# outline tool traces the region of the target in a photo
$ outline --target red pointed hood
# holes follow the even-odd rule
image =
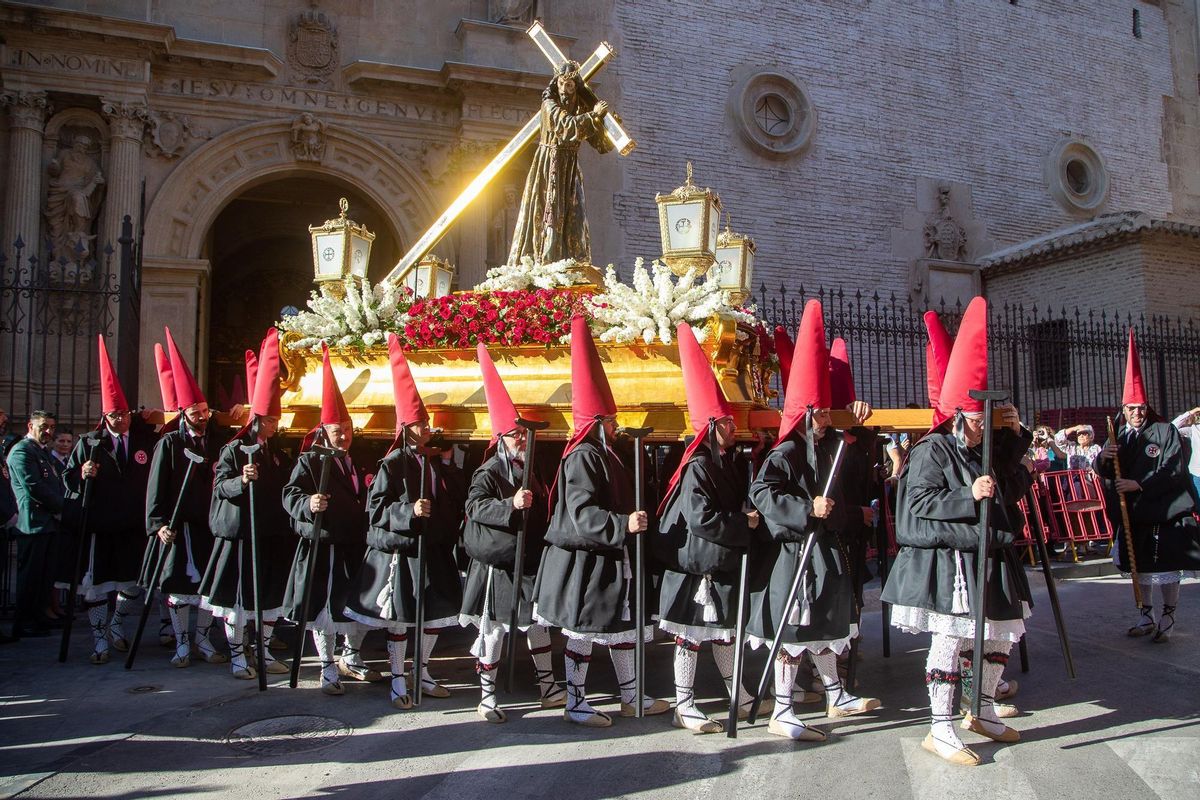
[[[175,389],[175,399],[178,404],[177,409],[183,410],[197,404],[207,402],[199,386],[176,344],[169,329],[165,328],[167,347]]]
[[[281,376],[281,367],[277,329],[271,328],[260,346],[259,354],[256,360],[257,368],[250,397],[251,411],[254,416],[266,416],[277,417],[281,416],[281,393],[279,383]]]
[[[158,375],[163,410],[169,412],[177,410],[179,406],[176,399],[173,375],[169,359],[161,344],[156,343],[154,349],[156,368]]]
[[[323,375],[321,416],[320,421],[321,425],[350,423],[351,419],[333,371],[328,346],[322,343],[323,361],[322,367]]]
[[[780,325],[774,328],[773,334],[775,350],[780,364],[781,387],[785,390],[788,385],[792,361],[794,356],[794,345],[784,326]]]
[[[128,411],[130,408],[111,362],[103,335],[98,335],[99,349],[99,365],[102,415],[115,411]]]
[[[252,403],[254,388],[259,367],[257,355],[254,351],[247,349],[244,354],[245,362],[245,398],[244,402],[248,405]]]
[[[676,332],[690,420],[696,436],[688,445],[678,466],[664,490],[658,511],[660,516],[673,496],[684,470],[697,451],[708,443],[710,423],[732,415],[732,410],[712,370],[710,359],[701,348],[690,325],[680,322]]]
[[[946,417],[953,416],[956,410],[960,409],[965,412],[979,412],[983,410],[983,402],[970,397],[969,390],[987,390],[988,383],[987,303],[983,297],[976,297],[971,300],[963,317],[954,344],[940,391],[938,409]]]
[[[482,374],[484,391],[489,413],[493,443],[501,436],[514,430],[517,426],[518,413],[504,384],[484,343],[480,342],[477,346],[477,358]]]
[[[564,457],[578,442],[582,440],[596,423],[598,417],[616,415],[617,408],[595,344],[585,318],[577,315],[572,321],[571,350],[571,371],[573,434],[564,451]]]
[[[1122,405],[1142,405],[1148,403],[1143,375],[1133,329],[1131,328],[1128,333],[1128,346],[1122,400]]]
[[[783,408],[777,442],[782,442],[801,425],[808,408],[830,408],[829,355],[826,347],[822,305],[819,300],[813,299],[806,303],[797,335],[795,350],[788,382],[785,391]]]
[[[932,423],[935,427],[947,417],[939,410],[939,400],[954,341],[948,334],[937,313],[933,311],[928,311],[923,315],[928,337],[926,348],[927,393],[929,406],[934,410]]]
[[[418,391],[407,360],[403,354],[399,338],[389,332],[387,339],[392,379],[397,433],[406,425],[429,421],[429,416]]]
[[[831,408],[844,409],[857,400],[852,368],[849,359],[847,346],[844,340],[840,337],[833,340],[830,351],[829,359],[830,377],[830,398]]]

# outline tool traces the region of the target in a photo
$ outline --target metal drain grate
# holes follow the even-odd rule
[[[312,751],[330,747],[351,734],[352,729],[348,724],[333,718],[311,715],[291,715],[258,720],[235,728],[226,736],[226,744],[244,753],[262,756],[277,756]]]
[[[161,691],[161,687],[156,685],[143,685],[132,687],[126,690],[129,693],[134,694],[153,693]]]

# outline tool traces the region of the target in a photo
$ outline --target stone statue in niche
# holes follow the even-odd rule
[[[323,158],[325,147],[325,123],[317,118],[311,112],[304,112],[295,119],[291,127],[291,147],[293,154],[297,161],[320,162]]]
[[[104,176],[93,153],[93,139],[84,133],[75,135],[69,146],[62,148],[47,166],[47,187],[45,215],[55,256],[64,256],[70,259],[81,249],[90,254],[94,237],[92,231],[103,195]]]
[[[530,26],[535,19],[537,8],[537,0],[489,0],[488,7],[488,21],[498,24],[526,27]]]
[[[503,203],[494,213],[491,220],[488,250],[488,261],[490,266],[499,266],[506,262],[510,249],[519,211],[520,192],[515,184],[506,184],[503,189]]]
[[[925,256],[929,258],[950,261],[962,261],[965,256],[967,240],[965,228],[953,218],[950,206],[951,187],[946,184],[938,184],[938,208],[929,217],[924,228]]]

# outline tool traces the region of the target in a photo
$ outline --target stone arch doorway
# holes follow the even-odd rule
[[[338,196],[348,196],[352,215],[381,235],[390,234],[397,245],[414,241],[439,211],[433,196],[414,168],[392,150],[356,130],[329,121],[325,124],[319,149],[295,150],[291,139],[292,119],[279,119],[234,127],[208,142],[177,164],[155,193],[147,211],[142,286],[139,397],[146,406],[158,405],[157,379],[152,367],[154,342],[162,340],[162,327],[168,324],[213,402],[218,401],[217,384],[209,382],[211,324],[210,315],[216,288],[214,257],[228,257],[234,273],[250,270],[255,256],[271,250],[269,231],[274,230],[292,242],[278,258],[300,258],[293,237],[308,238],[307,227],[336,215]],[[270,184],[292,179],[311,182],[299,186],[321,190],[315,205],[296,212],[297,223],[276,219],[253,244],[247,241],[239,254],[222,251],[218,220],[236,199],[263,207],[275,191]],[[302,262],[306,273],[299,298],[302,303],[311,287],[311,259],[306,246]],[[372,277],[380,277],[395,261],[385,264],[383,249],[372,255]],[[261,330],[241,348],[256,346]],[[272,216],[264,211],[258,217],[265,219]]]
[[[244,350],[257,348],[257,342],[288,306],[303,308],[314,285],[311,242],[307,227],[337,216],[339,197],[346,197],[350,204],[350,217],[376,234],[369,272],[372,281],[383,276],[404,252],[398,233],[392,229],[385,214],[353,186],[330,176],[300,172],[283,174],[248,188],[229,202],[212,223],[205,248],[210,267],[207,354],[207,388],[210,401],[223,410],[246,399],[244,375]]]

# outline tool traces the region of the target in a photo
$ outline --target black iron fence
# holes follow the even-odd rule
[[[119,241],[88,249],[80,245],[72,253],[47,256],[51,249],[34,247],[18,236],[0,255],[0,403],[13,419],[10,429],[23,434],[19,419],[34,409],[46,409],[58,415],[59,424],[93,425],[99,416],[97,336],[103,335],[123,386],[132,402],[138,380],[137,359],[140,305],[140,267],[130,217],[126,216]]]
[[[1100,423],[1120,403],[1129,330],[1133,328],[1150,403],[1163,415],[1174,415],[1200,404],[1200,329],[1193,320],[1167,316],[1121,315],[1076,308],[992,304],[989,308],[989,384],[994,388],[1009,389],[1025,420],[1060,427],[1081,422]],[[822,302],[828,336],[845,338],[860,396],[877,407],[902,407],[910,403],[927,406],[924,311],[908,299],[872,291],[780,286],[775,292],[762,285],[757,297],[759,313],[771,326],[782,325],[793,338],[806,301],[815,297]],[[956,332],[964,307],[943,305],[935,308],[951,335]]]

